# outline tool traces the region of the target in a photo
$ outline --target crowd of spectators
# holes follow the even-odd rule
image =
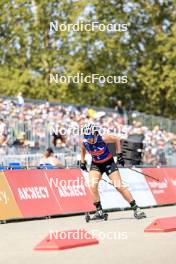
[[[57,104],[51,104],[48,102],[43,103],[29,102],[25,102],[20,92],[15,99],[3,98],[0,99],[0,146],[10,153],[12,149],[14,154],[20,154],[24,150],[31,154],[34,150],[39,152],[49,146],[72,153],[78,151],[80,142],[79,129],[86,123],[94,123],[106,130],[118,134],[123,138],[127,138],[131,135],[137,135],[142,137],[145,148],[143,159],[143,163],[147,165],[175,165],[173,160],[174,154],[176,158],[176,135],[157,126],[150,128],[139,122],[134,120],[129,124],[125,109],[124,108],[121,101],[118,101],[116,107],[113,111],[100,110],[84,107],[69,105],[71,106],[65,106]]]

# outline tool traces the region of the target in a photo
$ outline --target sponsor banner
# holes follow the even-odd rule
[[[94,205],[93,207],[92,198],[88,185],[88,184],[85,180],[83,175],[80,170],[81,169],[65,169],[63,170],[48,170],[44,171],[45,174],[48,180],[49,185],[55,195],[55,196],[57,200],[60,204],[62,209],[62,213],[71,213],[84,212],[96,210],[95,209]]]
[[[87,172],[82,173],[79,169],[60,169],[56,170],[15,170],[5,171],[0,173],[0,220],[5,220],[15,218],[39,217],[43,216],[84,212],[96,210],[92,202],[92,197],[89,188],[89,177]],[[159,178],[159,182],[149,178],[129,169],[121,168],[119,170],[124,184],[131,192],[138,205],[143,207],[164,204],[176,203],[176,168],[157,168],[135,169],[154,177]],[[110,185],[102,180],[99,185],[99,190],[103,208],[105,209],[122,208],[127,208],[129,205],[117,190],[111,185]],[[103,174],[103,178],[107,181],[109,181],[109,177]]]
[[[169,204],[176,203],[176,189],[175,185],[176,179],[176,169],[174,168],[146,168],[141,170],[143,171],[143,172],[154,177],[159,179],[159,182],[156,181],[148,177],[146,177],[146,180],[151,191],[158,205],[163,204]]]
[[[24,217],[37,217],[63,213],[60,205],[49,186],[48,181],[43,171],[44,170],[21,170],[15,171],[6,171],[4,172],[15,198],[18,205]]]
[[[15,218],[21,218],[22,216],[22,215],[18,206],[15,200],[12,192],[10,188],[3,172],[0,172],[0,220],[5,220]]]
[[[123,184],[123,185],[127,187],[132,194],[134,198],[139,206],[149,206],[156,205],[156,202],[154,197],[148,185],[144,176],[136,172],[132,171],[128,169],[121,168],[119,171],[122,178]],[[102,203],[102,205],[104,209],[117,208],[127,208],[131,206],[128,203],[116,189],[111,185],[103,181],[101,181],[99,187],[100,195]],[[106,175],[102,175],[104,180],[109,181],[109,179]],[[141,171],[140,169],[137,170]]]

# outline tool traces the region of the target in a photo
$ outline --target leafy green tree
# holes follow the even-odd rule
[[[134,0],[92,0],[88,2],[84,0],[80,1],[72,0],[25,0],[1,0],[0,5],[0,95],[16,95],[19,90],[26,97],[53,100],[62,102],[93,105],[98,106],[113,106],[116,99],[121,99],[128,109],[134,108],[139,111],[171,117],[175,117],[176,99],[176,67],[175,63],[176,51],[176,2],[171,0],[142,0],[138,1]],[[67,76],[81,73],[85,75],[98,74],[105,76],[111,76],[128,75],[128,83],[124,84],[81,83],[77,84],[73,83],[50,83],[49,76],[56,73]],[[107,25],[111,23],[122,24],[128,24],[128,32],[107,32],[97,30],[93,32],[55,31],[50,31],[50,22],[58,21],[59,24],[74,24],[79,22],[90,23],[94,21]]]

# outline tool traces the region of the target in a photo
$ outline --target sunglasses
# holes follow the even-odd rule
[[[92,135],[84,135],[84,138],[87,139],[93,139],[95,137]]]

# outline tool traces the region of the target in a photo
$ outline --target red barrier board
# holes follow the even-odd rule
[[[154,221],[148,226],[144,229],[144,232],[171,232],[176,231],[176,218],[175,216],[173,217],[159,218]]]
[[[17,204],[22,214],[21,217],[39,217],[43,216],[52,215],[72,213],[76,213],[96,210],[92,202],[92,198],[88,187],[86,186],[84,178],[80,170],[78,169],[67,169],[63,170],[15,170],[5,171],[6,180],[13,194],[14,200]],[[4,216],[6,220],[9,217]],[[19,213],[15,216],[19,216]]]
[[[78,247],[92,245],[98,244],[100,242],[89,233],[85,230],[83,229],[77,230],[70,230],[57,232],[56,237],[50,235],[50,234],[38,244],[37,245],[34,249],[35,250],[61,250]],[[63,236],[64,234],[64,238]]]
[[[175,180],[176,182],[176,169],[168,168],[146,168],[141,170],[146,174],[151,175],[151,176],[159,179],[159,181],[158,182],[148,177],[146,177],[146,180],[156,201],[156,202],[158,205],[163,204],[169,204],[176,203],[176,188],[173,183]]]
[[[56,214],[61,214],[62,212],[61,208],[49,186],[46,176],[42,170],[16,170],[12,171],[4,171],[7,179],[15,198],[18,205],[24,217],[37,217]]]
[[[62,208],[62,212],[67,213],[84,212],[91,211],[95,210],[95,208],[92,201],[92,197],[90,193],[89,189],[81,172],[79,169],[67,169],[63,170],[48,170],[44,172],[48,180],[50,187],[53,191],[55,195],[56,198],[60,204]]]

